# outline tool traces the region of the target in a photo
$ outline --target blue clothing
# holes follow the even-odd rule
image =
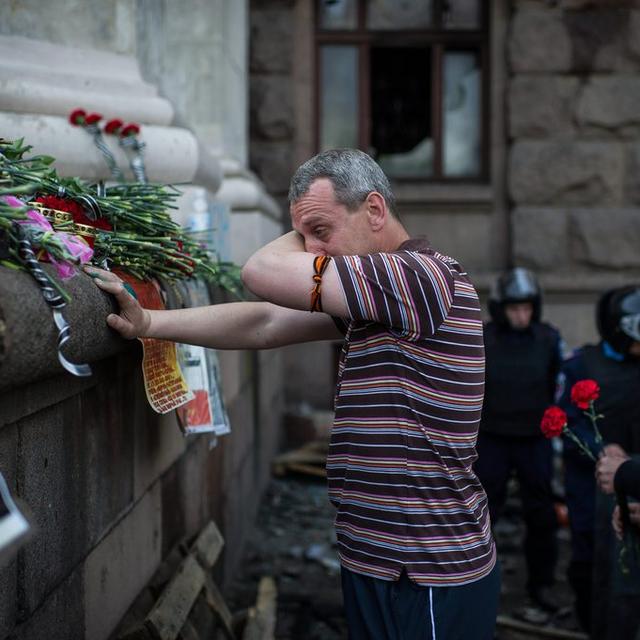
[[[500,572],[497,562],[491,572],[480,580],[462,585],[433,587],[421,586],[411,581],[404,570],[398,581],[384,580],[356,573],[342,567],[342,587],[350,640],[493,640],[497,615],[500,590]]]
[[[572,557],[574,561],[591,562],[593,553],[593,529],[595,517],[595,497],[597,487],[595,477],[595,464],[579,447],[572,439],[563,436],[563,453],[565,472],[565,489],[572,540]],[[600,448],[597,444],[594,430],[588,417],[571,402],[571,389],[576,382],[588,377],[582,349],[578,349],[563,365],[559,377],[557,399],[557,404],[567,413],[569,427],[597,457]]]

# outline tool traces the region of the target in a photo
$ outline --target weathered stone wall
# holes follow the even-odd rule
[[[139,345],[116,338],[103,324],[112,303],[83,275],[67,285],[74,299],[65,312],[73,331],[67,354],[75,361],[90,361],[95,375],[83,381],[64,373],[56,361],[52,317],[29,276],[0,267],[0,470],[33,519],[36,532],[10,565],[0,569],[0,640],[106,639],[172,546],[213,518],[227,541],[216,570],[222,580],[230,578],[238,562],[262,492],[268,480],[270,461],[278,447],[283,406],[281,353],[220,352],[223,392],[233,431],[210,449],[208,437],[183,438],[173,416],[159,417],[149,408],[142,383]],[[150,180],[192,180],[200,191],[231,210],[229,256],[237,262],[280,232],[279,209],[247,168],[247,5],[236,0],[174,2],[137,0],[94,2],[21,0],[0,5],[0,114],[4,138],[20,132],[37,137],[35,148],[61,157],[60,174],[96,179],[104,169],[86,138],[65,124],[67,112],[76,105],[141,122],[150,154],[162,149],[160,163],[149,157]]]
[[[258,174],[268,190],[282,206],[283,210],[287,212],[286,197],[291,173],[295,169],[293,151],[295,137],[294,106],[295,96],[293,55],[295,30],[294,17],[294,0],[250,0],[250,47],[249,51],[250,87],[250,166]]]
[[[286,212],[286,194],[291,174],[299,164],[317,152],[315,145],[315,64],[314,21],[316,3],[312,0],[250,0],[250,37],[250,164]],[[508,262],[508,243],[504,159],[506,148],[502,115],[505,83],[504,40],[508,26],[509,10],[507,0],[491,3],[490,17],[493,35],[491,51],[492,81],[489,95],[493,113],[487,144],[491,147],[492,173],[489,184],[439,184],[411,182],[394,184],[401,218],[411,234],[428,236],[438,249],[456,256],[472,274],[491,273],[491,277]],[[285,388],[288,401],[294,410],[304,402],[321,409],[331,409],[335,376],[335,345],[324,344],[291,346],[285,350]]]
[[[400,212],[410,233],[426,234],[437,248],[461,260],[485,298],[499,271],[511,265],[527,266],[538,272],[545,292],[545,316],[560,327],[571,348],[595,338],[594,303],[605,288],[640,280],[640,109],[640,6],[636,0],[497,0],[489,5],[490,39],[489,136],[491,175],[486,185],[396,184]],[[290,171],[316,151],[313,140],[315,79],[313,29],[314,1],[308,0],[251,0],[251,165],[273,193],[284,196]],[[305,375],[290,376],[289,396],[297,401],[305,397],[315,404],[326,405],[327,389],[306,389],[298,381],[312,376],[319,362],[322,380],[330,380],[330,352],[304,346],[287,351],[287,371]]]
[[[638,161],[640,156],[640,7],[636,2],[602,2],[570,1],[551,3],[541,2],[515,2],[508,48],[508,56],[511,73],[508,96],[508,124],[511,141],[508,169],[509,194],[512,201],[513,249],[516,262],[544,273],[570,272],[578,282],[594,275],[611,274],[613,283],[618,278],[640,276],[640,175]]]
[[[0,392],[0,470],[33,519],[34,535],[11,563],[0,570],[0,636],[22,640],[87,638],[92,640],[106,638],[170,550],[178,542],[197,533],[211,518],[217,523],[227,541],[218,569],[223,580],[230,577],[241,556],[243,540],[251,527],[260,496],[270,473],[269,461],[277,449],[282,405],[280,358],[274,353],[257,354],[228,352],[220,353],[226,402],[233,430],[210,449],[208,437],[183,438],[173,415],[159,416],[149,408],[142,381],[139,345],[118,339],[109,343],[110,356],[93,362],[93,377],[79,380],[51,365],[48,376],[15,386],[5,381]],[[35,325],[48,326],[52,318],[29,277],[0,268],[2,317],[8,321],[3,337],[10,340],[16,316],[28,317]],[[101,303],[81,314],[70,313],[75,322],[97,323],[110,306],[106,295]],[[73,288],[76,311],[95,294],[86,278]],[[32,337],[31,348],[52,353],[56,343],[47,332]],[[87,352],[76,338],[73,351],[80,360]],[[6,297],[8,289],[20,297]]]

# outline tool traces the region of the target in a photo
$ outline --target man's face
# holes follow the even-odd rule
[[[632,357],[636,358],[640,358],[640,342],[636,341],[633,341],[629,349],[629,353]]]
[[[292,227],[303,236],[306,251],[318,255],[363,255],[376,249],[372,245],[373,238],[368,221],[366,201],[356,211],[350,211],[343,205],[336,201],[333,186],[328,179],[322,178],[313,182],[307,193],[291,206]]]
[[[524,302],[520,303],[509,303],[505,305],[505,314],[510,325],[514,330],[523,330],[528,328],[531,323],[533,312],[533,303],[529,302]]]

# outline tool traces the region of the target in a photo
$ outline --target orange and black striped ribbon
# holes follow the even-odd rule
[[[312,312],[317,311],[322,312],[321,294],[322,276],[328,265],[331,260],[331,256],[321,255],[315,257],[313,262],[314,272],[313,279],[314,283],[314,287],[311,293],[311,306],[310,311]]]

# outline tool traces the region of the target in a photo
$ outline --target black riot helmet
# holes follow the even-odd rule
[[[599,300],[596,312],[598,330],[602,339],[606,341],[618,352],[622,354],[627,354],[634,340],[640,342],[640,286],[631,285],[607,291]]]
[[[489,301],[489,311],[492,319],[497,323],[506,324],[507,320],[504,310],[505,304],[531,302],[533,306],[532,322],[540,322],[542,301],[541,291],[535,275],[529,270],[522,268],[514,268],[501,275],[496,282],[491,293]]]

